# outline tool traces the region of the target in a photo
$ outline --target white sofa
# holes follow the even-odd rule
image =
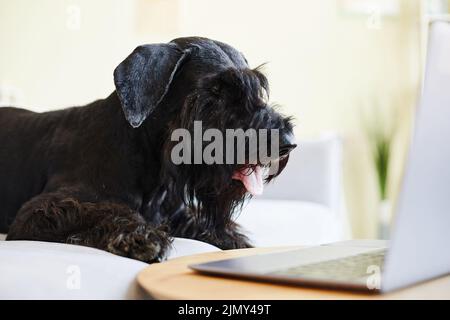
[[[339,138],[333,137],[326,137],[315,141],[302,141],[292,154],[288,165],[282,175],[271,185],[266,188],[264,196],[253,199],[244,209],[237,220],[248,233],[254,246],[312,245],[348,239],[348,225],[342,200],[341,175],[341,155]],[[117,256],[97,249],[64,244],[24,241],[0,241],[0,299],[125,299],[148,298],[136,283],[135,278],[138,272],[146,267],[145,263]],[[216,247],[198,241],[176,238],[168,259],[185,255],[218,250]]]

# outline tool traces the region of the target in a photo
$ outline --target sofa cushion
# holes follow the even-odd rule
[[[139,261],[114,255],[103,250],[80,246],[56,243],[32,241],[0,241],[0,299],[134,299],[147,297],[135,280],[136,276],[147,264]],[[220,250],[211,245],[198,241],[188,239],[176,238],[169,254],[170,259],[185,255],[214,251]]]
[[[317,245],[341,240],[345,239],[343,232],[342,222],[330,208],[319,204],[305,201],[253,199],[243,209],[241,213],[236,219],[245,231],[253,245],[258,247],[265,246],[308,245]]]

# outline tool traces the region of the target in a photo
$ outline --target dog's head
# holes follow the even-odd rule
[[[289,152],[296,146],[293,142],[293,128],[290,118],[283,116],[268,104],[268,81],[258,68],[250,69],[244,56],[234,48],[223,43],[203,38],[192,37],[175,39],[169,43],[140,46],[117,67],[114,73],[116,89],[126,118],[132,127],[146,126],[149,118],[161,121],[165,131],[161,162],[161,179],[171,193],[180,195],[187,204],[196,207],[198,211],[207,213],[209,220],[226,222],[238,205],[249,195],[261,193],[263,185],[281,173],[288,160]]]

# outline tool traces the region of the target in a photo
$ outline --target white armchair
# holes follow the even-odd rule
[[[349,227],[343,200],[342,181],[342,148],[340,139],[333,134],[316,140],[300,141],[297,148],[291,152],[289,162],[282,174],[273,182],[267,186],[262,196],[256,197],[249,202],[236,220],[248,233],[252,242],[256,246],[295,245],[313,245],[342,240],[349,238]]]

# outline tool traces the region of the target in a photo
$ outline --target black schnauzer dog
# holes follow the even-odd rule
[[[204,129],[215,128],[222,132],[229,128],[278,129],[280,150],[278,171],[264,177],[266,183],[278,175],[287,163],[289,152],[294,146],[291,119],[278,114],[267,102],[268,81],[258,69],[250,69],[244,56],[229,45],[204,38],[192,37],[176,39],[166,44],[143,45],[135,49],[114,71],[115,91],[108,97],[85,106],[44,113],[38,113],[16,108],[0,108],[0,232],[8,233],[7,240],[36,240],[76,244],[103,249],[116,254],[148,262],[161,261],[170,245],[172,237],[183,237],[201,240],[225,249],[250,247],[249,241],[232,218],[246,199],[250,197],[251,179],[263,182],[262,174],[254,174],[264,163],[224,164],[175,164],[171,159],[171,150],[175,143],[171,138],[172,132],[179,127],[192,131],[194,121],[202,121]],[[246,168],[253,172],[243,174]]]

